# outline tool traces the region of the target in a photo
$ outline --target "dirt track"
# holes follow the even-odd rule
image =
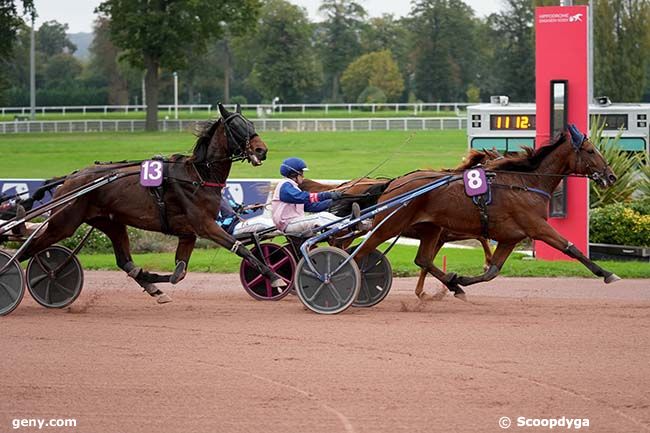
[[[48,431],[106,432],[499,432],[498,420],[505,415],[514,421],[510,431],[548,431],[548,428],[515,428],[516,418],[589,418],[589,432],[650,432],[650,280],[626,280],[607,286],[595,279],[500,279],[468,290],[468,304],[448,297],[441,301],[418,305],[412,292],[414,279],[397,279],[386,301],[371,309],[351,309],[337,316],[321,316],[304,310],[295,296],[275,303],[253,301],[244,293],[235,275],[192,274],[171,291],[174,303],[158,306],[120,272],[87,272],[84,292],[70,309],[46,311],[26,296],[20,308],[0,320],[1,373],[0,431],[39,431],[35,429],[12,430],[12,418],[75,418],[77,428],[43,428]]]

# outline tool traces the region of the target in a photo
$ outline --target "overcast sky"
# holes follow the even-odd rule
[[[86,32],[91,32],[93,22],[95,18],[94,9],[102,0],[34,0],[39,16],[36,23],[37,27],[44,21],[55,20],[59,22],[69,24],[69,33]],[[410,1],[406,0],[357,0],[371,16],[379,16],[385,13],[391,13],[397,16],[402,16],[408,14],[410,7]],[[503,0],[465,0],[465,2],[473,8],[478,16],[485,16],[502,8]],[[318,8],[321,3],[321,0],[289,0],[290,2],[305,7],[313,21],[323,19],[318,14]]]

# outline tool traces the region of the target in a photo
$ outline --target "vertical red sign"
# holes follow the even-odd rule
[[[586,133],[588,129],[588,6],[536,7],[535,22],[536,50],[536,148],[548,144],[550,140],[551,90],[551,80],[568,80],[568,105],[567,122],[575,124],[577,128]],[[563,218],[549,218],[550,224],[584,253],[588,255],[588,180],[580,178],[569,178],[567,189],[567,216]],[[535,242],[536,258],[550,260],[567,260],[568,257],[542,242]]]

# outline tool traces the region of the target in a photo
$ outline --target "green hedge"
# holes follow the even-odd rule
[[[590,217],[590,241],[594,243],[604,243],[621,245],[640,246],[650,246],[650,204],[647,199],[638,203],[628,204],[617,203],[601,207],[596,209],[592,209]]]

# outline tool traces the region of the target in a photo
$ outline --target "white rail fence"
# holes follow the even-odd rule
[[[396,103],[374,104],[345,103],[329,104],[243,104],[242,108],[246,110],[253,110],[257,112],[296,112],[305,113],[311,111],[323,111],[327,114],[331,111],[346,111],[350,113],[354,111],[368,111],[374,113],[378,111],[411,112],[415,115],[425,111],[452,111],[457,112],[465,110],[470,103],[456,102],[443,102],[439,103]],[[60,114],[65,115],[71,113],[101,113],[105,114],[117,112],[130,112],[145,111],[146,106],[142,105],[90,105],[86,106],[36,106],[35,111],[39,114]],[[184,111],[204,111],[211,112],[217,108],[211,104],[179,104],[178,109]],[[30,114],[30,107],[0,107],[0,114],[26,116]],[[170,104],[158,105],[159,111],[166,111],[171,114],[177,106]],[[235,109],[233,104],[226,104],[226,108]]]
[[[465,130],[467,125],[467,119],[459,117],[435,117],[433,118],[380,118],[322,119],[252,119],[257,131],[366,131],[399,130],[405,131],[414,130]],[[0,122],[0,134],[27,133],[62,133],[79,132],[83,133],[98,132],[139,132],[145,130],[145,120],[72,120],[68,121],[24,121]],[[159,120],[159,130],[165,132],[194,130],[199,121],[193,120]]]

